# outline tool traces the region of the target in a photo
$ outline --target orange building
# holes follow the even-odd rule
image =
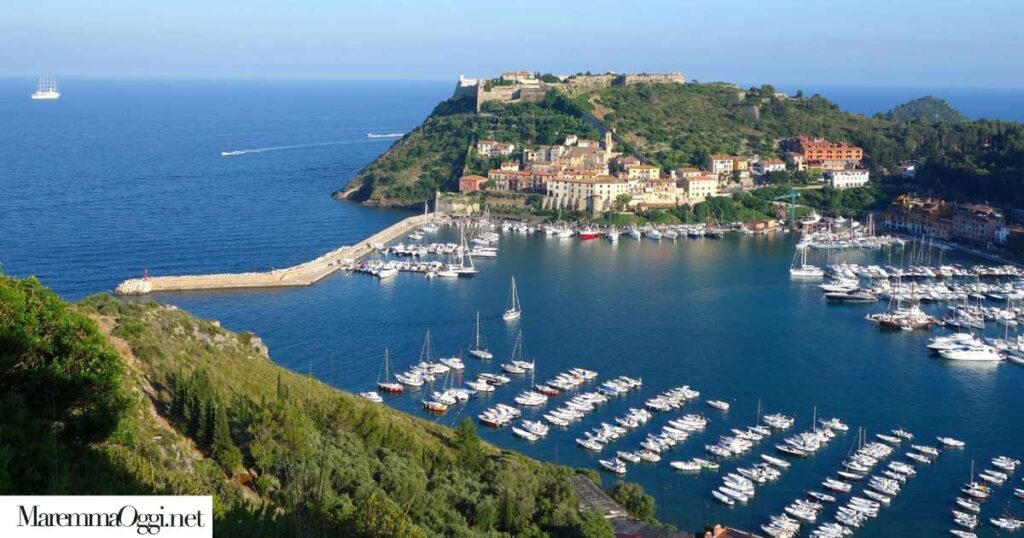
[[[469,175],[467,176],[462,176],[459,180],[459,192],[472,192],[481,190],[481,185],[489,179],[478,175]]]
[[[863,152],[862,148],[850,145],[844,142],[833,142],[822,139],[803,136],[788,139],[784,143],[784,149],[803,155],[804,160],[810,163],[818,161],[859,161],[863,159]]]

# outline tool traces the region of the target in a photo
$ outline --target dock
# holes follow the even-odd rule
[[[374,245],[384,244],[408,233],[418,227],[442,216],[438,212],[410,217],[396,223],[366,239],[354,245],[340,247],[309,261],[291,267],[262,272],[167,276],[149,276],[124,280],[115,289],[115,293],[122,295],[143,295],[154,292],[283,287],[310,286],[315,283],[374,251]]]

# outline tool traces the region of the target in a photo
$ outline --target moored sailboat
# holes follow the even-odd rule
[[[503,314],[503,320],[508,321],[513,321],[518,319],[521,315],[521,309],[519,301],[517,289],[514,276],[511,278],[510,302],[509,307]]]
[[[402,384],[391,380],[389,360],[389,353],[387,348],[385,347],[384,360],[382,368],[383,380],[379,374],[378,378],[377,387],[379,391],[395,394],[400,394],[405,390]]]
[[[473,346],[469,348],[470,355],[479,359],[486,360],[493,359],[493,355],[485,346],[482,341],[480,326],[480,316],[479,311],[477,311],[476,318],[476,323],[475,342]]]

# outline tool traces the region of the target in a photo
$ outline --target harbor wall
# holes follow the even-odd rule
[[[352,262],[374,251],[374,244],[382,244],[395,239],[436,218],[438,213],[410,217],[392,225],[355,245],[339,247],[314,259],[292,267],[262,272],[169,276],[160,276],[129,279],[116,286],[115,292],[122,295],[141,295],[153,292],[273,287],[307,286],[315,283]]]

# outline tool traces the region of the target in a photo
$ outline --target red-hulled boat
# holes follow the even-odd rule
[[[599,229],[588,226],[578,232],[581,240],[588,240],[597,238],[602,236],[604,234]]]
[[[389,366],[389,355],[387,347],[385,350],[384,363],[382,368],[383,380],[378,378],[377,388],[380,391],[392,394],[400,394],[404,392],[404,387],[402,384],[392,381]]]

